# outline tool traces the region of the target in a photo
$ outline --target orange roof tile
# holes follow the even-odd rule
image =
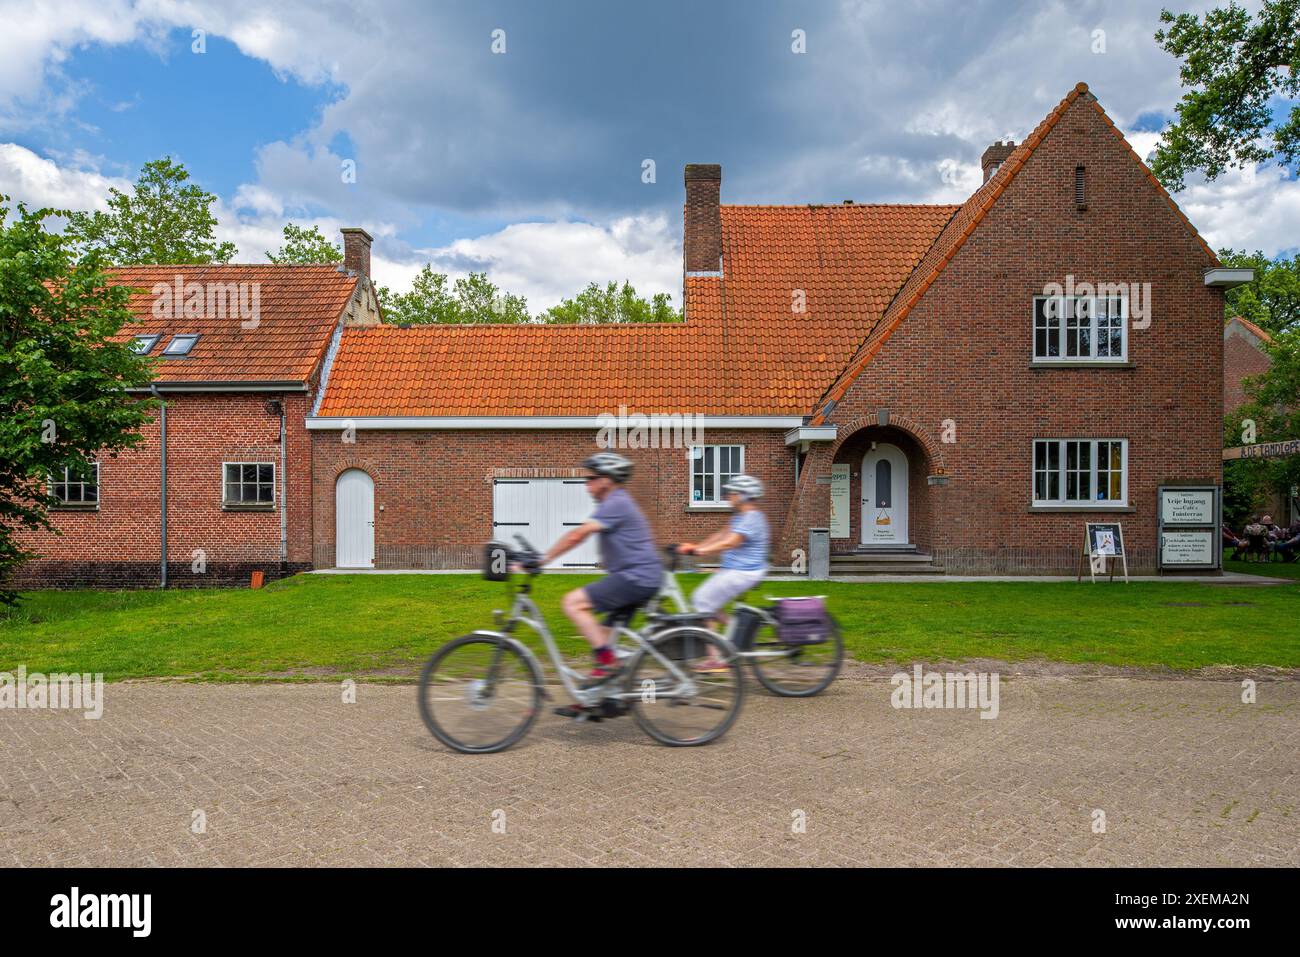
[[[836,206],[721,206],[725,275],[686,277],[687,322],[670,324],[582,326],[509,325],[392,327],[345,330],[318,415],[336,417],[395,416],[580,416],[619,411],[727,415],[805,415],[844,366],[958,207],[949,205],[844,205]]]
[[[1265,343],[1272,343],[1273,339],[1271,335],[1256,324],[1240,316],[1235,316],[1225,324],[1225,332],[1227,326],[1234,322],[1238,323],[1246,330]]]
[[[158,383],[193,382],[310,381],[324,354],[333,331],[356,288],[358,278],[329,265],[282,266],[272,265],[180,265],[118,267],[111,272],[114,283],[135,287],[129,303],[138,321],[125,326],[116,338],[123,341],[137,335],[163,333],[149,355],[158,359],[155,375]],[[244,304],[251,305],[255,289],[258,307],[256,327],[243,328],[237,299],[221,305],[220,314],[186,318],[181,307],[164,312],[166,300],[151,291],[161,283],[174,289],[178,275],[182,284],[199,283],[205,292],[217,284],[244,284]],[[159,358],[167,342],[178,333],[198,333],[200,338],[186,358]]]

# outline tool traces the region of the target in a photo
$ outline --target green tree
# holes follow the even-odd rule
[[[1225,446],[1242,445],[1243,420],[1254,421],[1257,441],[1261,443],[1300,438],[1300,327],[1275,335],[1273,343],[1267,346],[1271,359],[1270,368],[1263,374],[1246,378],[1245,386],[1248,402],[1241,409],[1229,411],[1225,418]],[[1300,484],[1300,454],[1281,458],[1230,461],[1225,466],[1224,513],[1229,521],[1239,521],[1241,516],[1260,509],[1273,492],[1289,493],[1290,488]]]
[[[1295,172],[1300,172],[1300,106],[1293,106],[1288,115],[1276,116],[1277,100],[1296,100],[1300,94],[1300,0],[1266,0],[1255,16],[1231,0],[1226,8],[1214,8],[1200,16],[1163,10],[1159,18],[1166,26],[1154,35],[1165,50],[1181,60],[1180,77],[1185,93],[1177,108],[1177,120],[1166,129],[1154,157],[1153,172],[1169,190],[1182,190],[1186,174],[1198,169],[1213,180],[1230,167],[1239,168],[1277,158]]]
[[[1272,260],[1259,251],[1253,253],[1224,249],[1219,251],[1219,257],[1224,266],[1253,268],[1255,272],[1254,281],[1228,290],[1225,299],[1225,320],[1239,315],[1273,334],[1300,328],[1300,255],[1289,260],[1284,257]]]
[[[574,298],[566,299],[549,309],[542,317],[543,322],[562,324],[631,323],[656,323],[681,321],[681,314],[671,306],[671,295],[664,293],[655,294],[649,301],[639,296],[627,280],[621,286],[612,280],[603,288],[593,282]]]
[[[446,274],[434,272],[427,262],[414,279],[410,290],[404,293],[394,293],[386,287],[379,287],[377,293],[387,322],[394,324],[424,324],[435,323],[454,324],[525,323],[531,321],[524,297],[502,293],[497,286],[489,281],[484,273],[473,273],[452,283]]]
[[[305,228],[289,223],[283,229],[284,242],[278,251],[274,253],[267,251],[266,255],[271,263],[278,265],[295,264],[332,264],[342,262],[344,258],[342,250],[324,236],[316,226]]]
[[[125,390],[146,385],[152,378],[150,361],[134,353],[126,343],[110,341],[132,319],[126,287],[108,285],[104,252],[93,249],[78,258],[70,239],[46,229],[45,219],[67,213],[44,209],[31,213],[20,203],[12,223],[6,197],[0,196],[0,582],[29,554],[18,539],[23,531],[49,527],[47,476],[66,467],[79,470],[97,456],[110,455],[140,440],[138,429],[150,420],[151,402],[131,398]],[[0,588],[0,602],[11,604],[17,599],[12,591]]]
[[[81,251],[100,250],[106,263],[113,265],[227,263],[239,252],[231,242],[217,243],[213,232],[217,222],[211,212],[216,196],[189,182],[189,174],[182,165],[165,157],[145,164],[130,194],[112,188],[108,202],[109,211],[77,212],[70,214],[67,234]]]

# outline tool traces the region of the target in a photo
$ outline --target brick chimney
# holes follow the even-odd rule
[[[1012,154],[1016,148],[1015,142],[1010,139],[1004,143],[996,141],[986,149],[981,158],[981,164],[983,172],[983,182],[987,183],[997,170],[1000,165]]]
[[[358,227],[341,228],[344,246],[344,264],[345,268],[366,278],[370,279],[371,245],[373,240],[369,233]]]
[[[685,168],[684,263],[686,273],[715,273],[721,271],[722,245],[720,203],[721,166],[716,164],[688,164]]]

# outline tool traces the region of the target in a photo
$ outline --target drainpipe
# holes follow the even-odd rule
[[[285,397],[282,395],[280,403],[280,459],[281,487],[280,516],[280,554],[281,574],[287,572],[287,453],[286,430],[286,410]]]
[[[155,384],[150,384],[150,390],[155,399],[159,400],[161,409],[160,416],[160,588],[166,589],[168,556],[167,537],[167,406]]]

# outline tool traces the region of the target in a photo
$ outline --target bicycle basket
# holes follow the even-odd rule
[[[509,580],[509,567],[512,559],[511,552],[505,544],[498,542],[489,542],[484,547],[482,570],[482,577],[487,581],[503,582]]]
[[[735,611],[734,616],[735,626],[732,639],[735,648],[740,651],[748,651],[752,649],[755,637],[762,623],[762,619],[756,611],[746,608],[740,608]]]
[[[776,629],[779,640],[784,643],[795,644],[811,644],[829,640],[832,636],[833,624],[821,597],[801,597],[797,598],[785,598],[777,600],[774,616],[777,623]]]

